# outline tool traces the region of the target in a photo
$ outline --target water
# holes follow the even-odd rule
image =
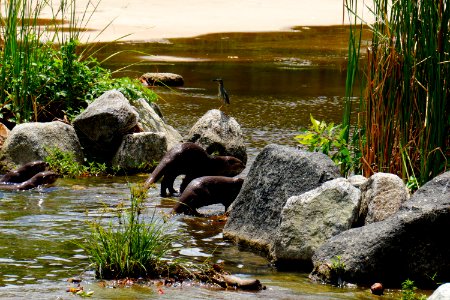
[[[85,290],[93,290],[95,299],[190,299],[376,299],[367,288],[339,288],[313,283],[307,277],[307,273],[277,272],[265,257],[224,241],[221,233],[224,223],[217,218],[198,218],[179,215],[171,220],[181,232],[173,255],[197,262],[208,260],[223,263],[227,271],[243,277],[258,278],[268,289],[259,292],[225,291],[206,287],[186,285],[166,288],[160,293],[155,285],[139,285],[114,289],[105,287],[101,281],[95,280],[87,258],[78,245],[87,230],[86,221],[100,216],[103,208],[112,208],[129,198],[128,183],[144,182],[144,174],[128,177],[69,179],[59,179],[55,186],[47,189],[18,192],[0,192],[0,298],[25,299],[66,299],[72,297],[65,289],[70,285],[66,280],[71,277],[82,277]],[[231,106],[222,108],[241,124],[248,149],[249,163],[267,143],[295,145],[293,138],[300,129],[309,125],[309,115],[332,122],[340,122],[345,78],[346,29],[339,27],[319,28],[302,28],[284,33],[238,34],[218,34],[189,39],[172,40],[156,44],[117,44],[102,51],[102,56],[107,57],[113,50],[132,49],[142,52],[120,55],[109,61],[109,66],[113,69],[142,60],[143,62],[128,69],[125,74],[137,77],[144,72],[154,71],[179,73],[185,78],[185,87],[178,89],[156,89],[160,96],[159,103],[167,121],[183,134],[208,110],[222,105],[216,98],[217,88],[211,78],[222,77],[231,97]],[[157,189],[149,189],[148,214],[155,209],[159,212],[169,213],[174,200],[160,198]],[[207,213],[218,214],[224,209],[219,204],[207,208]],[[385,298],[398,298],[398,291],[387,291]]]

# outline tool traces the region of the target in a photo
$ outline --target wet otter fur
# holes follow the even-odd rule
[[[57,173],[50,171],[45,171],[43,172],[39,172],[29,179],[21,183],[4,183],[0,184],[0,190],[8,190],[12,191],[17,190],[28,190],[46,184],[51,184],[55,182],[59,176]]]
[[[4,176],[0,177],[0,183],[21,183],[31,178],[38,173],[46,170],[48,166],[48,163],[41,161],[34,161],[25,164],[19,168],[15,170],[8,172]]]
[[[235,178],[220,176],[206,176],[198,178],[191,181],[181,195],[179,201],[172,209],[172,213],[177,214],[183,214],[199,216],[200,215],[196,209],[201,207],[219,203],[225,205],[225,212],[238,195],[243,183],[244,179],[240,178]]]
[[[162,197],[167,196],[166,189],[172,195],[177,193],[173,186],[174,181],[178,175],[186,175],[180,186],[180,193],[182,193],[188,184],[195,178],[203,176],[226,176],[231,177],[239,174],[245,167],[241,160],[231,156],[211,156],[200,146],[194,143],[186,142],[175,146],[167,152],[158,165],[146,181],[143,187],[147,189],[162,177],[160,193]]]

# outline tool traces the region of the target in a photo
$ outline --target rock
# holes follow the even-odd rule
[[[177,74],[171,73],[145,73],[140,77],[140,81],[146,85],[151,86],[162,86],[177,87],[182,86],[184,85],[184,81],[183,77]]]
[[[145,132],[136,133],[125,135],[119,148],[112,161],[112,166],[117,166],[122,170],[128,172],[147,171],[159,161],[167,151],[167,141],[165,135],[161,133]]]
[[[450,172],[446,172],[430,181],[417,191],[409,200],[404,203],[396,214],[380,222],[372,223],[362,227],[351,229],[333,237],[317,249],[313,257],[314,271],[309,275],[313,279],[329,282],[333,281],[326,269],[331,266],[332,259],[339,255],[346,269],[341,276],[344,281],[360,284],[369,284],[375,282],[382,282],[386,285],[398,286],[406,279],[412,280],[419,286],[423,288],[435,285],[431,278],[434,274],[438,274],[440,281],[448,281],[450,277],[450,247],[448,247],[448,228],[450,228]]]
[[[9,162],[10,167],[22,165],[31,161],[44,160],[48,155],[47,149],[56,147],[63,151],[74,153],[76,161],[82,164],[84,159],[78,138],[73,127],[62,122],[56,121],[57,122],[39,123],[25,123],[15,126],[11,131],[2,149],[2,158]]]
[[[439,286],[428,299],[429,300],[449,300],[450,298],[450,283],[446,283]]]
[[[382,284],[380,283],[373,283],[375,284],[371,285],[370,289],[372,294],[377,295],[383,295],[384,291],[384,288]]]
[[[0,123],[0,149],[1,149],[4,143],[4,142],[8,136],[10,131],[4,124]]]
[[[369,180],[365,177],[361,175],[353,175],[348,178],[348,181],[354,186],[358,188],[359,188]]]
[[[297,196],[290,197],[282,210],[279,232],[274,236],[274,244],[271,250],[271,256],[276,260],[278,264],[289,265],[295,264],[312,265],[311,259],[315,250],[333,236],[351,228],[358,218],[359,207],[361,196],[360,191],[351,184],[347,179],[342,178],[338,178],[327,182],[317,188]]]
[[[131,102],[132,104],[138,114],[139,118],[138,122],[140,126],[144,132],[157,132],[162,133],[165,135],[167,142],[167,151],[177,144],[182,142],[182,136],[170,125],[166,124],[158,107],[154,103],[150,104],[144,99],[142,98]]]
[[[363,219],[365,224],[381,221],[397,212],[403,202],[409,199],[409,192],[402,180],[397,175],[386,173],[376,173],[369,178],[368,181],[361,185],[360,187],[362,194],[362,200],[360,214],[360,222],[361,224]]]
[[[248,175],[238,196],[229,209],[229,217],[224,229],[224,236],[237,242],[246,244],[263,251],[268,251],[278,231],[281,220],[281,212],[289,197],[300,194],[318,187],[325,182],[340,176],[337,166],[326,155],[319,153],[313,153],[289,147],[276,145],[268,145],[260,152],[251,166]]]
[[[186,139],[190,142],[193,142],[201,146],[210,154],[216,152],[220,155],[226,155],[233,156],[241,160],[245,164],[247,160],[246,148],[242,132],[240,126],[236,120],[217,109],[210,110],[198,120],[190,130]]]
[[[114,90],[106,92],[89,105],[81,114],[76,117],[73,123],[75,129],[86,154],[90,158],[102,162],[108,162],[116,152],[121,143],[123,135],[127,133],[137,125],[138,115],[134,108],[130,105],[128,100],[119,91]]]

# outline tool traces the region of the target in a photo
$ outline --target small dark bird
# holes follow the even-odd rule
[[[216,78],[218,79],[213,79],[214,82],[215,80],[218,84],[218,97],[222,100],[224,104],[230,104],[230,102],[228,94],[224,87],[223,82],[224,81],[220,78]]]

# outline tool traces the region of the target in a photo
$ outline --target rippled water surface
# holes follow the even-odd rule
[[[319,28],[302,28],[284,33],[232,34],[216,34],[194,38],[139,44],[117,44],[101,51],[104,58],[115,51],[126,49],[138,50],[117,56],[107,64],[112,70],[142,60],[140,64],[132,66],[124,73],[136,77],[145,72],[173,72],[183,75],[186,86],[178,89],[158,89],[159,103],[167,121],[183,134],[208,110],[220,107],[215,83],[210,80],[222,76],[231,98],[231,106],[222,108],[242,125],[251,162],[257,153],[268,143],[295,145],[293,138],[299,129],[309,125],[309,116],[339,123],[345,79],[346,29],[339,27]],[[0,192],[0,298],[33,299],[67,299],[75,297],[66,292],[67,278],[78,276],[82,278],[85,290],[94,290],[94,297],[100,299],[146,299],[151,298],[176,299],[375,299],[366,288],[349,288],[341,289],[309,282],[306,273],[277,272],[265,257],[234,245],[222,239],[223,221],[217,218],[199,218],[178,216],[171,219],[175,228],[180,232],[173,256],[184,257],[191,261],[203,262],[208,259],[214,262],[223,262],[226,270],[241,277],[259,278],[268,289],[256,293],[219,290],[185,284],[180,287],[163,288],[164,294],[160,294],[154,286],[142,285],[125,288],[106,288],[94,278],[86,256],[77,244],[88,229],[86,221],[101,216],[105,208],[112,208],[129,198],[129,183],[144,182],[146,175],[125,177],[73,179],[59,179],[53,188],[20,192]],[[147,205],[149,214],[154,211],[168,213],[174,200],[159,197],[157,189],[151,189]],[[222,213],[223,207],[216,205],[208,208],[207,212],[214,214]],[[389,291],[384,298],[395,298],[398,294]]]

